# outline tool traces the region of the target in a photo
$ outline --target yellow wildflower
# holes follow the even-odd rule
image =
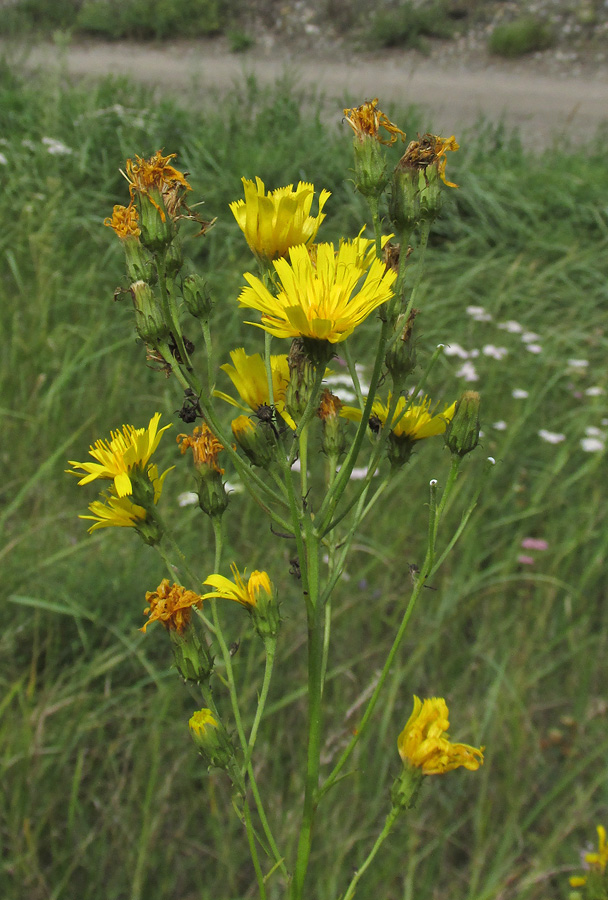
[[[392,285],[397,277],[395,272],[386,270],[383,262],[374,258],[368,266],[364,266],[368,259],[361,254],[362,238],[354,242],[343,241],[336,252],[332,243],[322,243],[315,246],[314,261],[304,245],[290,248],[288,261],[281,258],[272,263],[281,282],[278,296],[273,296],[260,279],[248,272],[244,276],[249,286],[244,288],[239,298],[239,306],[258,309],[262,314],[261,328],[278,337],[301,337],[327,341],[333,344],[345,340],[372,311],[392,297]],[[365,279],[361,285],[360,280],[365,274]]]
[[[415,695],[413,711],[405,727],[398,738],[398,751],[404,764],[420,769],[424,775],[442,774],[460,767],[476,771],[483,763],[483,748],[475,748],[465,744],[451,743],[446,732],[449,727],[447,704],[443,698],[433,698],[422,701]]]
[[[267,572],[256,570],[252,572],[246,585],[234,562],[231,566],[234,582],[219,574],[211,574],[203,583],[214,588],[215,592],[203,595],[203,599],[214,598],[223,598],[233,600],[248,608],[256,607],[261,593],[271,597],[273,593],[273,587]]]
[[[80,515],[79,518],[91,520],[95,523],[88,529],[89,533],[104,527],[133,527],[137,529],[145,524],[148,514],[145,508],[135,503],[128,497],[118,497],[112,487],[109,491],[100,493],[102,500],[93,501],[88,508],[92,515]],[[162,492],[163,482],[170,469],[165,471],[161,477],[158,476],[157,466],[153,465],[148,468],[147,474],[153,486],[153,504],[157,504]]]
[[[606,830],[603,825],[598,825],[596,830],[598,835],[598,852],[593,852],[585,854],[585,862],[588,864],[590,871],[604,876],[608,865],[608,848]],[[587,882],[587,876],[574,876],[569,879],[571,887],[583,887]]]
[[[117,497],[124,497],[133,494],[132,476],[145,471],[150,458],[156,449],[162,435],[171,425],[158,429],[161,413],[155,413],[151,419],[147,428],[136,429],[133,425],[122,425],[122,431],[111,432],[110,440],[99,439],[90,447],[89,453],[97,462],[83,462],[69,461],[70,464],[85,473],[78,483],[80,485],[91,482],[99,478],[113,481]],[[70,474],[81,475],[79,471],[67,470]],[[166,471],[161,479],[165,477]]]
[[[421,403],[411,405],[406,409],[408,401],[406,397],[399,397],[393,419],[394,424],[391,432],[398,438],[406,437],[411,441],[416,441],[443,433],[454,414],[456,402],[446,406],[443,412],[435,415],[430,400],[426,395]],[[370,428],[377,430],[386,423],[391,399],[389,392],[387,403],[383,403],[379,398],[374,399],[370,419]],[[340,415],[352,421],[361,421],[362,413],[358,407],[343,406]]]
[[[316,217],[309,216],[314,193],[314,185],[300,181],[295,191],[292,184],[266,193],[264,183],[257,176],[255,182],[242,178],[246,199],[232,202],[230,208],[253,253],[264,261],[270,261],[286,255],[290,247],[300,244],[308,244],[314,240],[319,227],[325,216],[322,210],[331,192],[322,189],[319,199],[319,211]]]
[[[189,447],[192,450],[194,462],[197,469],[203,466],[210,468],[223,475],[224,470],[219,467],[217,463],[217,456],[224,448],[220,441],[216,438],[205,423],[201,426],[195,427],[193,431],[192,435],[181,434],[177,435],[176,441],[180,446],[180,450],[183,455]]]
[[[430,133],[426,133],[416,141],[411,141],[398,165],[398,168],[420,170],[425,171],[432,166],[436,167],[439,175],[447,186],[457,188],[456,184],[447,181],[445,177],[445,170],[447,161],[446,152],[451,151],[457,151],[459,147],[454,135],[448,138],[444,138]]]
[[[114,205],[112,216],[104,219],[104,226],[112,227],[119,238],[124,239],[130,237],[138,237],[141,232],[139,225],[138,214],[136,208],[131,201],[128,207],[121,205]]]
[[[204,599],[193,591],[188,590],[177,584],[170,585],[168,579],[163,579],[155,591],[146,592],[145,600],[148,606],[144,611],[144,615],[148,616],[148,620],[140,630],[145,633],[147,626],[155,621],[160,621],[167,630],[182,633],[190,621],[192,607],[200,608]]]
[[[270,405],[267,374],[264,360],[259,353],[248,355],[243,348],[237,348],[229,353],[233,364],[227,363],[220,367],[231,379],[243,403],[241,403],[222,391],[213,391],[215,396],[242,410],[257,413],[260,408]],[[290,375],[287,354],[271,355],[271,366],[273,386],[273,406],[293,430],[297,426],[285,409],[285,397]]]
[[[381,143],[389,145],[394,143],[399,135],[405,139],[405,133],[390,121],[386,115],[377,108],[378,97],[370,101],[366,101],[360,106],[356,108],[344,109],[344,115],[359,141],[363,141],[365,137],[375,138]],[[390,135],[390,140],[382,140],[379,135],[379,127],[384,128]]]

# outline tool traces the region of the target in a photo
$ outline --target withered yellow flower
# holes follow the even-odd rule
[[[363,141],[365,137],[375,138],[381,143],[389,145],[394,143],[400,135],[405,140],[406,134],[390,121],[384,113],[377,108],[378,97],[370,101],[366,101],[360,106],[356,108],[344,109],[344,115],[359,141]],[[379,132],[380,127],[384,128],[390,136],[390,140],[381,140]]]
[[[445,171],[447,160],[446,155],[447,151],[457,151],[459,147],[454,135],[448,138],[444,138],[427,132],[417,140],[410,142],[397,168],[421,170],[425,171],[430,167],[435,166],[440,177],[447,186],[457,188],[457,185],[446,180]]]
[[[168,579],[163,579],[157,589],[146,593],[145,599],[148,606],[144,611],[144,615],[148,616],[148,620],[140,630],[145,633],[148,625],[155,621],[160,621],[167,630],[182,633],[190,621],[192,608],[200,608],[204,599],[193,591],[188,590],[177,584],[170,585]]]
[[[268,574],[264,571],[255,570],[251,574],[246,585],[235,563],[231,563],[231,569],[234,582],[219,574],[211,574],[203,583],[214,588],[214,592],[202,595],[202,599],[224,598],[232,600],[250,609],[256,607],[261,594],[264,595],[264,599],[273,597],[273,588]]]
[[[89,453],[97,462],[84,462],[68,461],[71,465],[82,471],[66,470],[71,474],[80,475],[85,473],[77,484],[82,485],[98,479],[113,480],[116,496],[120,498],[133,494],[132,476],[145,472],[150,458],[156,449],[163,434],[171,425],[158,429],[161,413],[155,413],[146,428],[136,428],[131,425],[122,425],[122,431],[113,431],[109,440],[103,439],[98,440],[90,447]],[[165,478],[166,471],[160,480]]]
[[[415,695],[413,711],[405,727],[398,738],[398,752],[405,764],[421,770],[423,775],[432,775],[441,774],[460,767],[476,771],[483,763],[483,748],[476,748],[463,744],[450,742],[447,732],[449,725],[447,704],[443,698],[433,698],[422,701]]]
[[[244,288],[239,298],[239,306],[257,309],[262,313],[262,324],[253,323],[275,336],[284,338],[303,337],[337,343],[346,339],[367,317],[371,312],[393,296],[392,286],[396,278],[396,272],[386,270],[383,263],[374,257],[368,264],[368,256],[361,253],[362,239],[343,241],[336,252],[332,243],[322,243],[315,246],[313,258],[304,244],[289,249],[289,261],[280,259],[273,262],[280,284],[277,297],[273,296],[260,279],[248,272],[244,276],[249,286]]]
[[[148,197],[155,208],[159,211],[161,219],[165,221],[165,214],[152,194],[156,191],[161,194],[167,212],[171,215],[175,213],[180,202],[179,197],[181,189],[192,190],[183,173],[170,164],[170,160],[175,158],[177,154],[162,155],[162,151],[158,150],[149,160],[136,156],[134,160],[130,159],[126,161],[124,174],[129,184],[129,188],[132,200],[137,192]]]
[[[113,207],[113,215],[104,219],[104,225],[113,228],[118,237],[123,240],[129,237],[138,237],[141,232],[137,210],[131,202],[129,206],[117,205]]]
[[[230,203],[230,208],[253,253],[264,261],[270,261],[286,255],[290,247],[300,244],[308,244],[314,240],[319,227],[326,215],[322,212],[324,206],[331,193],[323,188],[319,197],[318,214],[315,218],[310,215],[314,191],[314,185],[300,181],[294,191],[293,184],[266,193],[264,183],[257,176],[254,182],[243,177],[245,199]]]
[[[146,509],[132,501],[128,496],[118,497],[112,487],[109,491],[100,493],[102,500],[93,501],[88,508],[92,515],[80,515],[79,518],[91,520],[95,523],[88,529],[89,533],[104,527],[133,527],[137,529],[145,523],[148,516]],[[158,477],[158,469],[155,464],[148,467],[147,475],[153,487],[153,504],[157,504],[160,498],[165,477],[171,469],[166,470],[162,476]]]
[[[392,427],[392,432],[397,438],[406,437],[411,441],[415,441],[444,433],[448,423],[452,418],[456,407],[456,402],[446,406],[442,413],[435,414],[431,406],[431,401],[426,395],[421,403],[410,405],[406,410],[407,398],[401,396],[398,401],[393,419],[396,424]],[[377,397],[373,402],[370,420],[370,426],[374,420],[378,429],[386,423],[391,400],[390,392],[386,404]],[[361,421],[362,413],[358,407],[343,406],[340,415],[352,421]]]
[[[198,468],[205,466],[212,469],[221,474],[225,471],[219,467],[217,461],[218,453],[225,449],[220,441],[215,437],[208,427],[206,423],[201,426],[195,427],[191,435],[181,434],[177,435],[176,441],[179,445],[183,456],[189,447],[192,451],[195,466]]]

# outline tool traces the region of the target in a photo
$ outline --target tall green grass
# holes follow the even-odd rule
[[[243,330],[235,299],[251,260],[226,204],[241,195],[240,177],[259,175],[270,187],[305,179],[332,191],[323,238],[356,234],[369,216],[349,183],[350,135],[321,117],[321,103],[284,83],[263,91],[251,80],[237,87],[221,106],[192,113],[117,79],[83,91],[65,84],[60,73],[44,83],[28,83],[4,69],[0,91],[0,151],[6,159],[0,237],[0,362],[2,575],[5,588],[0,613],[1,897],[10,900],[254,898],[257,888],[223,775],[205,773],[188,738],[186,720],[195,707],[174,675],[161,629],[140,635],[144,594],[164,575],[156,556],[130,533],[87,534],[78,517],[92,496],[63,473],[68,458],[84,459],[89,442],[125,421],[143,425],[157,408],[176,423],[182,397],[174,384],[146,366],[128,302],[111,299],[123,273],[120,247],[102,220],[126,195],[119,169],[129,155],[173,150],[216,225],[204,240],[193,238],[188,249],[214,289],[217,360],[235,346],[257,347],[255,334]],[[464,360],[446,355],[430,377],[433,397],[451,399],[469,385],[483,392],[484,446],[466,463],[444,534],[456,525],[490,454],[498,460],[466,532],[424,598],[391,674],[371,739],[357,748],[354,772],[330,793],[314,845],[311,884],[318,900],[337,897],[387,814],[389,786],[399,767],[395,741],[409,714],[412,694],[447,696],[454,738],[487,746],[483,770],[428,780],[416,814],[401,823],[358,892],[361,898],[541,899],[566,896],[568,873],[597,821],[608,821],[606,698],[607,660],[605,454],[581,449],[586,427],[606,431],[607,406],[606,391],[607,172],[599,141],[576,153],[558,147],[534,158],[499,128],[482,125],[459,137],[463,149],[449,159],[448,173],[459,184],[432,239],[421,307],[419,353],[422,359],[440,341],[475,351],[479,381],[470,385],[456,374]],[[428,479],[447,477],[448,457],[437,440],[421,450],[370,515],[336,596],[333,660],[326,698],[327,741],[323,758],[329,764],[356,726],[358,704],[382,663],[409,590],[409,564],[419,562],[424,548]],[[269,570],[282,587],[284,616],[276,681],[259,735],[259,779],[271,797],[270,816],[286,850],[293,849],[304,768],[302,735],[305,621],[289,571],[291,546],[261,531],[257,515],[237,493],[227,513],[229,554]],[[192,507],[179,508],[177,494],[193,487],[168,438],[159,462],[179,465],[167,482],[163,509],[203,574],[212,567],[210,528]],[[237,610],[225,610],[230,639],[242,639],[234,662],[243,693],[255,698],[263,655]],[[538,335],[542,353],[529,352],[520,335],[496,327],[511,319]],[[390,115],[411,133],[424,126],[412,110]],[[522,551],[521,540],[531,536],[547,540],[547,551]],[[559,445],[542,441],[540,428],[566,435]],[[488,345],[508,349],[501,361],[482,353]],[[492,320],[477,321],[466,306],[482,306]],[[361,332],[355,353],[365,360],[366,332]],[[534,565],[517,562],[521,552],[533,553]],[[569,358],[589,361],[584,369],[568,366]]]

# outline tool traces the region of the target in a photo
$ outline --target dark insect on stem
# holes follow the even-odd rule
[[[186,424],[190,424],[196,421],[197,417],[202,418],[203,415],[199,400],[201,395],[197,395],[190,387],[185,390],[185,396],[183,404],[181,408],[177,413],[178,417]]]

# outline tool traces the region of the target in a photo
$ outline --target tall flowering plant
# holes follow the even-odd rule
[[[184,257],[180,235],[184,222],[195,221],[203,237],[210,226],[186,204],[191,186],[170,155],[127,159],[128,205],[116,207],[107,221],[123,245],[135,327],[153,364],[171,378],[182,397],[179,450],[194,468],[200,510],[211,521],[216,544],[213,571],[201,573],[182,553],[159,511],[163,486],[170,469],[160,475],[153,456],[170,424],[160,425],[160,412],[145,426],[126,424],[90,447],[91,461],[69,463],[83,486],[100,479],[109,485],[89,506],[90,531],[104,527],[131,527],[163,556],[169,577],[145,594],[143,633],[158,622],[167,634],[178,674],[202,698],[189,723],[192,740],[207,765],[225,770],[234,787],[235,809],[244,824],[261,898],[281,890],[293,900],[316,894],[307,877],[315,822],[330,788],[347,772],[354,749],[373,727],[373,715],[421,592],[448,551],[438,554],[441,520],[464,457],[476,447],[479,436],[479,396],[473,392],[438,404],[424,393],[427,374],[442,350],[438,347],[409,392],[404,385],[417,368],[414,331],[426,240],[451,182],[445,179],[446,152],[458,149],[457,141],[428,134],[409,144],[394,172],[389,170],[384,146],[406,137],[378,108],[376,99],[344,114],[354,133],[356,187],[369,201],[374,237],[355,236],[338,242],[315,242],[331,194],[322,189],[313,215],[315,186],[303,182],[268,191],[261,180],[243,180],[245,197],[229,206],[254,256],[256,270],[244,274],[242,292],[233,301],[248,311],[247,327],[263,341],[253,355],[236,346],[219,369],[233,382],[230,394],[217,388],[211,330],[213,305],[205,280]],[[413,572],[413,584],[403,617],[355,732],[329,772],[320,763],[324,729],[323,693],[329,662],[333,594],[361,524],[395,474],[427,440],[444,437],[452,463],[442,491],[435,479],[430,484],[427,552],[422,566]],[[236,472],[274,531],[294,544],[292,567],[307,620],[308,698],[305,787],[299,818],[299,834],[293,858],[288,857],[257,780],[254,756],[277,655],[281,653],[281,599],[287,591],[265,571],[246,571],[246,560],[225,560],[223,518],[230,502],[225,476],[227,466]],[[483,763],[483,749],[449,741],[448,706],[443,698],[415,699],[413,709],[395,743],[403,765],[390,794],[385,825],[342,896],[349,900],[398,818],[415,805],[423,779],[461,767],[474,771]],[[244,713],[221,610],[225,601],[234,601],[247,615],[265,650],[265,668],[257,692],[257,707]],[[375,346],[368,386],[364,387],[350,347],[351,334],[364,326]],[[338,353],[346,362],[356,405],[348,406],[327,385],[328,368]],[[194,345],[185,332],[186,317],[198,322],[206,352],[202,371],[194,364]],[[311,455],[321,451],[325,459],[323,478],[309,474]],[[388,192],[388,220],[397,244],[383,234],[382,205]],[[474,506],[473,502],[446,548],[454,545]],[[227,413],[236,406],[238,413],[227,428]],[[220,655],[222,678],[215,676]],[[416,235],[414,253],[407,242]]]

